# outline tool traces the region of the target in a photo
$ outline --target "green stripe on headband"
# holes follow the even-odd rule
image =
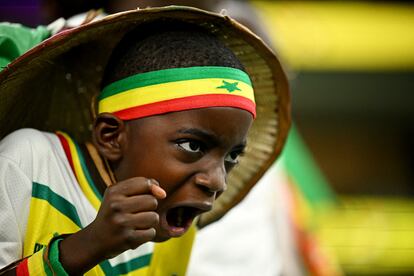
[[[179,68],[174,68],[136,74],[107,85],[99,95],[98,100],[100,100],[131,89],[153,85],[171,82],[187,80],[212,78],[231,79],[241,81],[251,86],[252,86],[249,76],[244,72],[238,69],[228,67],[206,66],[201,66],[197,67]]]

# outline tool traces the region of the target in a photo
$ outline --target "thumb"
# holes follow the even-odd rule
[[[152,179],[150,179],[151,183],[151,188],[150,186],[151,192],[157,199],[162,199],[166,198],[167,194],[166,194],[165,190],[160,187],[158,182],[156,180]]]

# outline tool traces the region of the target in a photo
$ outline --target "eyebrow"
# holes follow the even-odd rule
[[[185,128],[187,129],[182,129],[178,130],[178,133],[186,134],[190,134],[198,137],[204,140],[211,141],[211,143],[215,145],[219,145],[221,141],[220,140],[215,134],[201,129],[195,128]],[[232,148],[237,150],[239,149],[242,150],[246,147],[246,141],[243,141],[242,143]]]
[[[178,133],[185,134],[190,134],[198,137],[203,139],[204,140],[212,141],[213,144],[219,144],[220,141],[219,140],[217,136],[210,132],[196,128],[185,128],[187,129],[182,129],[178,130]]]

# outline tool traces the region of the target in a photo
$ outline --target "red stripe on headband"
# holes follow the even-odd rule
[[[248,99],[242,96],[221,94],[219,95],[213,95],[200,95],[162,101],[130,108],[114,112],[114,114],[123,120],[129,120],[172,112],[188,110],[200,108],[217,107],[232,107],[245,110],[249,112],[256,118],[255,103]]]

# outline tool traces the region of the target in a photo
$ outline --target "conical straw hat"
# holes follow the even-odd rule
[[[228,176],[228,188],[216,202],[212,211],[202,215],[199,220],[199,225],[204,226],[218,219],[242,199],[272,164],[280,152],[285,141],[290,123],[290,104],[287,79],[275,54],[255,35],[245,27],[227,16],[187,7],[172,6],[168,7],[136,10],[114,14],[97,21],[64,31],[46,40],[11,63],[0,74],[0,138],[18,128],[29,127],[50,131],[61,130],[68,132],[79,141],[84,141],[90,138],[93,119],[91,108],[93,97],[99,93],[103,71],[112,50],[123,35],[141,24],[171,18],[198,25],[221,40],[235,53],[246,69],[251,79],[255,93],[257,108],[257,117],[248,137],[248,147],[238,166],[234,168]]]

